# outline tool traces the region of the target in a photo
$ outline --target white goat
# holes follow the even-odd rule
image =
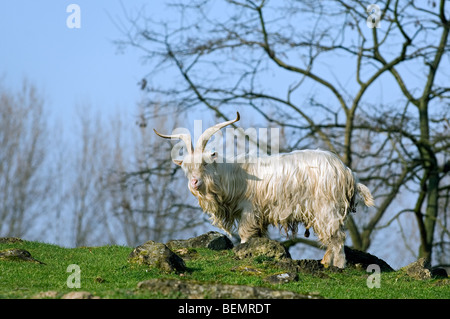
[[[219,159],[216,152],[210,153],[204,152],[205,145],[215,132],[241,119],[238,112],[235,120],[221,123],[209,128],[201,135],[194,150],[190,135],[185,134],[165,135],[158,133],[155,129],[156,134],[164,138],[180,139],[185,142],[188,152],[182,160],[174,160],[175,163],[181,166],[189,180],[189,189],[197,199],[204,212],[210,215],[213,224],[230,233],[234,225],[238,223],[238,231],[242,243],[253,237],[266,236],[268,225],[278,226],[295,234],[299,223],[304,223],[307,235],[311,226],[319,239],[327,248],[321,263],[327,266],[333,265],[341,268],[345,267],[344,242],[345,238],[344,223],[349,212],[355,210],[357,192],[361,196],[365,205],[373,207],[373,199],[369,190],[365,185],[358,183],[352,171],[333,153],[320,150],[304,150],[283,154],[259,157],[231,163]]]

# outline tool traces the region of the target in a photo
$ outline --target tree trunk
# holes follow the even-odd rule
[[[438,195],[439,175],[436,169],[432,171],[428,180],[427,193],[427,201],[424,219],[423,223],[424,231],[421,235],[421,244],[419,248],[419,258],[424,258],[428,261],[431,262],[433,243],[433,239],[434,231],[438,214]]]

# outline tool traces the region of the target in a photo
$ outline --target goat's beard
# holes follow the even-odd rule
[[[223,187],[221,187],[219,180],[214,180],[213,176],[209,174],[202,175],[202,186],[197,190],[189,186],[190,191],[197,199],[200,206],[205,213],[209,215],[212,224],[220,228],[229,234],[231,234],[232,229],[236,220],[239,218],[234,211],[229,208],[230,204],[227,199],[229,194],[227,194]]]
[[[197,189],[194,188],[189,185],[188,187],[191,193],[197,198],[203,194],[205,193],[203,191],[202,193],[202,188],[205,186],[203,185]]]

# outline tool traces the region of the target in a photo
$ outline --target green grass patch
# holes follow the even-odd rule
[[[31,298],[41,292],[52,290],[58,292],[58,297],[73,291],[87,291],[102,298],[178,298],[179,294],[162,295],[156,291],[149,291],[136,289],[138,282],[153,278],[174,278],[202,283],[216,283],[260,286],[275,289],[288,290],[303,294],[316,294],[326,298],[337,298],[342,299],[353,298],[364,299],[381,298],[448,299],[450,295],[450,286],[449,279],[434,279],[419,281],[411,278],[402,272],[380,273],[380,288],[368,288],[366,283],[370,273],[352,268],[337,272],[325,270],[320,275],[299,273],[299,281],[282,284],[271,284],[265,281],[265,277],[282,272],[272,260],[260,257],[246,260],[236,260],[232,251],[214,251],[207,249],[195,249],[195,253],[185,262],[189,270],[183,274],[164,274],[155,269],[128,263],[127,258],[133,248],[120,246],[65,248],[49,244],[25,241],[20,243],[0,244],[0,251],[9,248],[20,248],[29,251],[33,257],[45,264],[16,261],[0,260],[0,298]],[[68,288],[67,281],[72,272],[67,272],[67,267],[73,263],[80,267],[81,288]]]

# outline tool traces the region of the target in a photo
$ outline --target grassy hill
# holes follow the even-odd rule
[[[0,259],[0,298],[32,298],[42,292],[51,291],[56,292],[55,298],[61,298],[64,294],[75,291],[86,291],[101,298],[184,298],[178,293],[164,295],[157,291],[136,288],[139,282],[155,278],[176,279],[199,283],[216,283],[258,286],[329,298],[355,298],[364,299],[383,298],[450,299],[450,278],[437,278],[425,280],[415,280],[401,271],[381,273],[380,288],[367,288],[367,279],[370,274],[363,269],[348,268],[340,272],[325,270],[319,274],[300,273],[297,281],[281,284],[271,284],[263,279],[269,276],[283,272],[273,262],[269,262],[263,258],[236,260],[232,250],[216,251],[205,248],[191,249],[185,261],[188,271],[182,274],[167,274],[143,265],[130,264],[127,257],[134,248],[119,246],[64,248],[54,245],[36,242],[23,241],[12,243],[0,243],[0,252],[12,248],[24,249],[31,253],[32,257],[43,263],[4,259]],[[67,282],[72,273],[67,271],[68,266],[73,264],[78,265],[80,270],[80,288],[69,288]]]

